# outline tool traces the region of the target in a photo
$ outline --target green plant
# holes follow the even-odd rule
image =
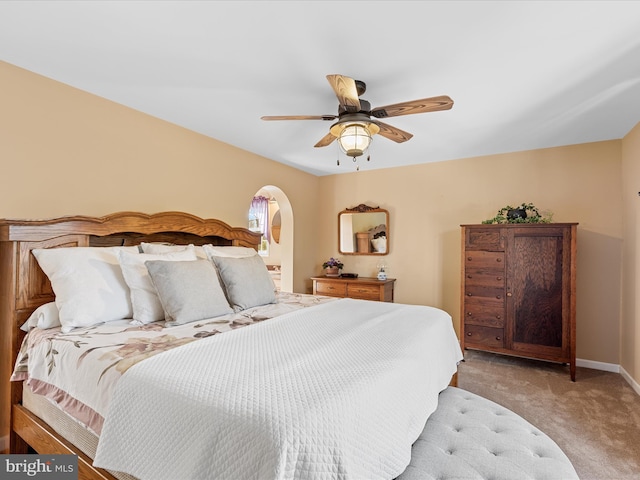
[[[327,268],[336,267],[339,269],[342,269],[344,265],[341,261],[332,257],[329,260],[324,262],[322,266],[323,268]]]
[[[500,209],[495,217],[482,221],[482,224],[494,224],[517,223],[551,223],[552,214],[550,213],[542,215],[537,208],[531,203],[523,203],[516,207],[508,205]],[[523,210],[526,214],[525,216],[511,215],[508,213],[513,211]]]

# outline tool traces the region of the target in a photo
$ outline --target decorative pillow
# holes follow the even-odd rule
[[[238,258],[216,256],[212,257],[224,286],[229,301],[235,312],[256,306],[275,303],[276,299],[275,292],[275,286],[264,262],[260,256],[255,255],[250,257]]]
[[[59,313],[55,302],[50,302],[40,306],[33,312],[25,323],[20,327],[23,331],[28,332],[33,328],[48,329],[61,326],[59,319]]]
[[[190,245],[181,250],[170,253],[160,254],[131,253],[123,251],[119,253],[120,264],[124,278],[130,290],[133,313],[133,325],[141,325],[165,319],[164,310],[148,272],[145,262],[153,260],[176,261],[197,261],[194,245]]]
[[[214,246],[210,244],[205,244],[203,248],[207,256],[210,260],[214,257],[224,257],[241,258],[254,256],[259,254],[256,250],[252,248],[235,246]]]
[[[182,261],[174,261],[152,260],[145,263],[152,281],[157,291],[159,299],[165,313],[165,318],[168,326],[178,325],[194,321],[216,317],[233,312],[226,298],[213,265],[208,260]]]
[[[77,327],[84,327],[119,319],[132,318],[132,308],[129,289],[125,281],[119,264],[118,255],[119,251],[137,252],[137,247],[62,247],[64,248],[36,249],[32,251],[40,266],[49,279],[55,294],[55,302],[58,309],[62,331],[66,333]]]

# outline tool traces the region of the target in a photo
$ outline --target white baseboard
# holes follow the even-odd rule
[[[576,359],[576,366],[581,367],[616,373],[618,373],[625,379],[638,395],[640,395],[640,384],[634,380],[624,368],[619,365],[607,363],[581,359]]]
[[[576,359],[576,366],[581,367],[604,371],[616,373],[620,373],[620,365],[608,363],[582,359]]]
[[[626,370],[622,367],[620,367],[620,373],[622,376],[630,385],[635,391],[639,396],[640,394],[640,384],[633,379]]]

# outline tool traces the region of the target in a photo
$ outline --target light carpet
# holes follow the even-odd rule
[[[640,397],[619,374],[578,367],[575,383],[570,380],[568,367],[563,365],[469,350],[465,350],[465,361],[459,366],[458,383],[459,387],[487,398],[515,412],[544,432],[555,441],[571,460],[581,480],[640,480]]]

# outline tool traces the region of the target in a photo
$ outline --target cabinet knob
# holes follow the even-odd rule
[[[509,291],[506,295],[508,296],[506,297],[512,297],[512,293],[510,292]]]
[[[503,278],[499,276],[497,277],[496,277],[498,281],[501,281],[502,279]]]
[[[501,315],[496,315],[496,317],[497,319],[501,319]]]
[[[470,297],[473,295],[470,293],[465,294],[469,297]]]
[[[503,260],[501,258],[497,258],[496,260],[497,262],[501,262]]]
[[[473,335],[469,332],[468,331],[467,336],[470,336]]]
[[[333,290],[336,288],[332,286],[328,286],[327,289],[332,290]]]
[[[473,314],[470,312],[468,312],[467,315],[470,316]]]
[[[501,299],[501,295],[496,295],[496,297],[497,299]]]
[[[468,257],[467,260],[470,261],[472,260],[472,257]]]
[[[501,337],[500,336],[496,336],[496,340],[499,341],[501,340]]]
[[[471,279],[472,277],[473,276],[469,274],[468,276],[467,274],[467,278]]]

